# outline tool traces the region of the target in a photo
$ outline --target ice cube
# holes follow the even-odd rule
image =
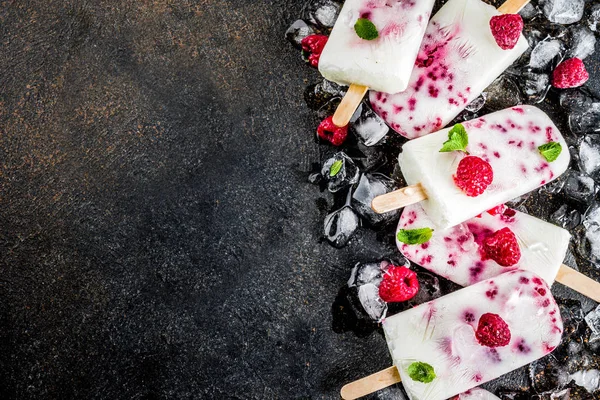
[[[333,27],[341,9],[341,4],[331,0],[312,0],[308,6],[306,12],[307,18],[310,23],[323,27],[329,28]]]
[[[571,41],[571,45],[568,56],[570,58],[575,57],[583,60],[590,55],[595,51],[596,39],[593,32],[589,29],[583,26],[572,26],[570,30],[572,37]]]
[[[296,48],[301,48],[301,41],[306,37],[310,35],[315,33],[314,29],[306,24],[306,22],[302,20],[297,20],[288,28],[285,34],[287,40],[291,42]]]
[[[355,183],[358,181],[360,173],[358,168],[350,157],[349,157],[343,152],[339,152],[324,162],[320,173],[327,182],[327,187],[330,192],[334,193]]]
[[[596,4],[591,7],[590,12],[590,13],[587,19],[587,23],[589,27],[592,31],[597,32],[600,28],[600,4]]]
[[[586,212],[583,218],[583,226],[585,229],[585,240],[586,238],[589,245],[586,249],[587,251],[580,251],[580,254],[585,257],[594,262],[600,260],[600,204],[596,203],[593,203]]]
[[[378,321],[384,318],[386,314],[387,310],[387,303],[380,298],[379,293],[379,287],[371,283],[369,283],[358,287],[358,297],[364,309],[371,318]]]
[[[476,98],[464,108],[470,112],[475,113],[482,109],[485,104],[486,100],[486,95],[482,94]]]
[[[594,101],[592,97],[583,92],[579,89],[570,89],[561,91],[560,97],[559,99],[560,105],[570,111],[580,111],[589,109],[592,105]]]
[[[351,271],[351,276],[348,282],[348,287],[361,286],[369,283],[378,286],[383,278],[383,275],[392,264],[397,265],[406,265],[403,263],[392,262],[389,260],[383,260],[378,262],[364,263],[357,263]]]
[[[353,158],[362,170],[367,172],[372,170],[376,170],[380,167],[387,163],[388,159],[386,153],[382,151],[382,146],[368,146],[363,143],[359,141],[356,148],[360,151],[355,156],[353,153]]]
[[[530,3],[527,3],[519,12],[519,13],[524,20],[530,20],[541,14],[541,13],[540,9],[536,6]]]
[[[589,393],[592,393],[599,389],[600,389],[600,371],[596,369],[591,369],[589,370],[582,370],[570,375],[570,378],[575,381],[576,385],[584,387]]]
[[[543,13],[549,21],[561,24],[571,24],[580,21],[583,16],[584,8],[585,4],[584,0],[545,0],[543,8]]]
[[[574,209],[570,211],[568,207],[565,203],[555,212],[550,216],[551,221],[564,228],[568,230],[572,229],[578,226],[581,222],[581,217],[580,212]]]
[[[581,142],[579,149],[579,163],[581,171],[590,176],[596,180],[598,177],[598,173],[600,169],[600,134],[594,134],[590,135],[586,135]]]
[[[514,80],[506,75],[502,75],[489,86],[484,91],[486,98],[486,108],[489,111],[495,111],[521,104],[521,97],[519,89]]]
[[[542,102],[545,98],[550,88],[550,78],[548,74],[542,73],[537,73],[529,71],[524,71],[518,81],[522,91],[526,98],[528,103],[532,103],[534,104]]]
[[[304,92],[304,99],[309,108],[316,110],[320,109],[333,99],[341,99],[341,98],[345,92],[342,87],[325,79],[318,83],[307,86]]]
[[[574,170],[570,170],[566,175],[563,191],[567,196],[575,200],[590,204],[594,197],[596,192],[595,182],[591,177]]]
[[[572,132],[576,134],[583,134],[596,132],[600,132],[600,102],[594,102],[586,109],[575,110],[570,113],[568,119],[569,126]]]
[[[360,225],[360,219],[352,209],[350,206],[345,206],[340,209],[326,216],[324,223],[324,234],[327,240],[335,247],[340,248],[345,246],[353,236]]]
[[[371,202],[375,197],[392,191],[397,188],[396,182],[389,178],[381,174],[375,173],[372,174],[366,173],[361,176],[358,185],[352,197],[352,206],[366,221],[373,225],[379,225],[394,221],[398,218],[399,211],[395,211],[383,214],[378,214],[373,211],[371,207]]]
[[[358,118],[351,126],[350,130],[367,146],[373,146],[382,140],[390,130],[382,118],[373,111],[370,107],[364,106],[362,113]]]
[[[543,358],[535,361],[529,365],[529,375],[534,389],[538,392],[544,392],[553,390],[564,387],[569,381],[569,375],[564,367],[557,365],[558,364],[552,354],[551,354]]]
[[[598,305],[595,309],[591,311],[585,316],[585,320],[587,324],[595,335],[600,335],[600,305]]]
[[[530,58],[529,66],[534,69],[543,70],[549,67],[554,67],[562,58],[563,46],[560,40],[553,39],[547,39],[549,40],[544,40],[538,43],[532,51]]]

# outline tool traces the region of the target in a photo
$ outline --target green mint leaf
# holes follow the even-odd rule
[[[343,165],[343,160],[336,160],[331,166],[329,172],[329,176],[331,177],[335,177],[340,171]]]
[[[368,40],[374,40],[379,36],[378,31],[375,25],[369,20],[365,18],[359,18],[355,24],[354,28],[357,34],[361,39]]]
[[[408,368],[408,373],[411,379],[424,383],[430,383],[437,377],[432,366],[426,363],[422,362],[413,362]]]
[[[397,234],[397,239],[401,242],[409,245],[422,244],[427,242],[432,238],[433,229],[427,227],[425,228],[421,228],[409,230],[400,229]]]
[[[560,143],[554,142],[549,142],[549,143],[539,146],[538,149],[541,155],[549,162],[553,162],[558,158],[562,151],[562,147]]]
[[[467,153],[466,148],[468,144],[468,135],[463,125],[459,123],[455,125],[448,133],[448,141],[444,142],[443,146],[440,150],[440,152],[444,152],[461,151]]]

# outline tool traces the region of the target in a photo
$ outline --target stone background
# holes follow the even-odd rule
[[[306,180],[313,163],[319,160],[319,148],[311,133],[319,122],[303,101],[304,86],[318,81],[318,73],[304,65],[298,52],[283,38],[286,28],[300,16],[303,2],[287,0],[137,0],[60,1],[56,0],[8,0],[0,2],[0,399],[165,399],[169,398],[244,399],[335,399],[342,384],[391,365],[384,340],[379,332],[356,334],[336,325],[331,308],[354,263],[390,254],[390,240],[364,230],[359,245],[337,250],[321,240],[324,195]]]

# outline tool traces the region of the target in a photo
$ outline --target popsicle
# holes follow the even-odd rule
[[[490,19],[496,15],[517,13],[528,1],[509,1],[502,5],[498,10],[480,0],[449,0],[432,18],[427,28],[408,87],[404,92],[393,94],[371,91],[370,100],[374,110],[383,118],[392,129],[410,139],[422,136],[438,130],[445,126],[485,89],[508,67],[528,49],[528,42],[522,35],[513,49],[502,49],[497,43],[490,29]]]
[[[458,395],[450,400],[500,400],[500,398],[489,392],[485,390],[479,388],[475,388],[468,391]]]
[[[399,158],[399,164],[405,179],[410,186],[375,198],[372,203],[372,208],[379,213],[387,212],[420,201],[423,208],[437,228],[444,229],[461,223],[483,212],[529,192],[555,179],[568,168],[570,157],[567,145],[559,130],[545,113],[533,106],[519,106],[496,112],[405,143]],[[454,147],[463,149],[453,151]]]
[[[463,223],[444,230],[434,229],[431,237],[426,243],[410,245],[402,242],[396,237],[396,243],[401,253],[411,261],[462,286],[467,286],[514,269],[521,269],[533,272],[542,277],[549,286],[556,280],[600,303],[600,283],[563,264],[570,240],[570,233],[562,228],[521,212],[503,207],[498,207],[492,211],[484,213]],[[511,265],[502,265],[486,249],[486,239],[508,228],[514,235],[519,255],[517,262]],[[406,206],[401,215],[398,226],[398,232],[433,227],[433,223],[419,204]],[[497,245],[508,245],[501,243]]]
[[[389,349],[397,371],[389,368],[365,379],[375,383],[381,377],[388,386],[401,380],[410,400],[443,400],[464,392],[536,360],[552,352],[560,344],[563,328],[559,310],[547,284],[538,276],[529,271],[515,270],[478,283],[385,319],[383,327]],[[347,400],[368,394],[364,380],[352,383],[342,388],[342,397]]]
[[[346,0],[319,60],[319,70],[326,79],[344,85],[351,85],[334,116],[333,121],[337,126],[345,126],[369,88],[387,93],[396,93],[404,90],[407,86],[435,0]]]

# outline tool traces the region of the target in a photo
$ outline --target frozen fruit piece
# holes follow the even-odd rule
[[[493,171],[491,165],[487,162],[480,158],[475,156],[467,156],[460,161],[455,175],[454,176],[454,181],[459,188],[464,191],[467,196],[474,197],[481,195],[493,181]]]
[[[506,211],[507,207],[503,204],[502,204],[488,210],[487,209],[487,213],[492,216],[502,214]]]
[[[512,266],[518,263],[521,257],[521,253],[515,234],[507,227],[495,232],[483,241],[483,248],[486,256],[495,261],[500,265],[505,267]]]
[[[490,19],[490,28],[496,42],[503,50],[513,49],[517,44],[520,38],[524,25],[522,17],[517,14],[505,14],[501,15],[495,16]]]
[[[502,347],[507,345],[510,343],[511,333],[508,325],[499,315],[491,313],[485,313],[480,317],[476,333],[477,339],[481,345],[489,347]]]
[[[392,266],[385,273],[379,288],[379,294],[382,299],[387,302],[401,302],[406,301],[414,297],[417,293],[419,289],[419,285],[416,273],[413,271],[405,267]]]
[[[313,67],[318,68],[320,56],[328,40],[328,37],[324,35],[313,34],[306,37],[302,39],[301,43],[302,49],[310,54],[308,57],[309,62]]]
[[[331,116],[324,119],[320,124],[317,129],[318,136],[322,139],[326,140],[330,142],[335,146],[339,146],[344,143],[347,137],[348,133],[348,126],[342,127],[337,127],[333,122],[333,117]]]
[[[575,58],[571,58],[560,63],[553,72],[553,80],[552,85],[557,88],[574,88],[583,85],[589,79],[589,75],[582,60]]]
[[[406,88],[433,5],[435,0],[406,1],[364,0],[346,0],[332,31],[319,63],[319,71],[327,79],[343,85],[357,84],[388,93],[396,93]]]

